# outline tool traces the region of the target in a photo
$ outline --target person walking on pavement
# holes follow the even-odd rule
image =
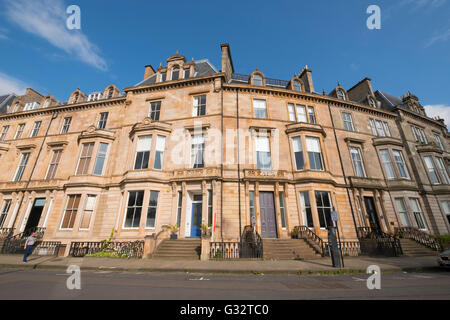
[[[24,245],[25,253],[23,258],[23,262],[27,262],[27,257],[32,254],[36,240],[36,233],[34,232],[26,239],[25,246]]]

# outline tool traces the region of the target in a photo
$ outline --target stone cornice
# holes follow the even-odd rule
[[[24,145],[20,145],[16,146],[16,148],[22,151],[25,150],[32,149],[36,148],[36,145],[34,144],[28,144]]]
[[[91,126],[86,130],[81,132],[81,133],[78,137],[78,142],[81,140],[90,139],[94,139],[99,138],[109,140],[115,140],[114,134],[115,133],[107,130],[99,129],[98,130],[95,126]]]
[[[417,152],[420,153],[434,153],[443,154],[443,152],[439,147],[432,143],[429,143],[425,145],[417,145],[416,148]]]
[[[323,137],[326,137],[326,133],[321,125],[316,124],[312,124],[300,122],[299,123],[287,124],[286,127],[286,134],[288,134],[296,132],[304,132],[302,131],[310,132],[314,132],[321,133]]]
[[[157,121],[152,121],[151,118],[147,117],[141,122],[137,123],[132,126],[129,136],[132,137],[138,132],[149,131],[157,130],[169,133],[171,133],[172,129],[171,126],[173,126],[169,123]]]
[[[404,144],[401,140],[390,137],[380,137],[378,138],[373,138],[373,144],[374,146],[387,145],[401,146],[402,148],[404,145]]]

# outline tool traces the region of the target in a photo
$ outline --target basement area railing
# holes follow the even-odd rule
[[[108,253],[112,256],[116,256],[126,258],[142,258],[143,254],[144,246],[144,241],[139,240],[135,241],[111,242],[102,241],[96,242],[92,241],[88,242],[72,242],[70,247],[69,256],[76,257],[84,257],[85,255],[98,253],[103,252]]]
[[[385,233],[379,229],[375,229],[368,227],[358,227],[357,231],[361,244],[361,250],[362,254],[366,254],[370,255],[375,254],[390,256],[399,256],[404,254],[401,247],[400,239],[396,236]],[[372,248],[368,240],[376,241],[376,248]]]

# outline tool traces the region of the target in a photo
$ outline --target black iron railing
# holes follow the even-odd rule
[[[13,235],[15,228],[0,228],[0,238],[5,238],[13,236]]]
[[[45,228],[39,227],[34,227],[25,230],[19,234],[13,235],[12,234],[3,240],[3,246],[0,251],[5,254],[10,254],[23,252],[23,248],[26,240],[31,234],[36,233],[36,239],[40,239],[43,238],[45,232]]]
[[[325,243],[316,233],[306,226],[298,226],[293,229],[298,230],[298,238],[306,240],[311,247],[319,254],[323,257],[324,256],[329,255],[328,244]]]
[[[254,259],[263,259],[263,245],[262,238],[254,228],[253,226],[245,226],[242,234],[241,241],[241,250],[240,252],[241,258]]]
[[[433,250],[437,251],[441,251],[442,249],[441,245],[437,238],[418,229],[411,227],[401,227],[396,230],[396,234],[401,238],[411,239],[419,243],[420,244],[432,249]]]
[[[402,255],[403,253],[401,246],[400,239],[393,235],[388,234],[384,232],[379,229],[376,229],[368,227],[359,227],[357,230],[358,235],[360,240],[367,240],[371,239],[376,241],[379,254],[398,256]]]
[[[143,254],[144,245],[144,241],[136,240],[138,241],[111,242],[102,241],[98,242],[72,242],[70,247],[69,256],[76,257],[84,257],[85,255],[98,253],[101,252],[109,253],[113,256],[128,258],[142,258]]]
[[[32,255],[43,255],[48,256],[57,255],[62,242],[54,241],[36,241],[34,249]],[[2,252],[4,254],[23,254],[25,251],[24,247],[26,239],[15,239],[11,241],[6,242],[3,247]]]

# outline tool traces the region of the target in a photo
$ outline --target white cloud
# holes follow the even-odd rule
[[[70,30],[66,28],[66,20],[69,15],[65,12],[66,9],[63,0],[6,0],[6,14],[8,18],[19,26],[24,30],[43,38],[56,47],[63,50],[67,53],[73,55],[80,60],[100,70],[107,71],[107,64],[104,58],[99,55],[99,50],[95,44],[91,43],[81,30]]]
[[[18,95],[24,94],[26,88],[29,87],[27,84],[22,81],[7,75],[1,72],[0,73],[0,95],[11,94],[9,93],[14,93]]]
[[[450,105],[445,105],[441,104],[439,105],[428,105],[424,106],[426,113],[429,117],[433,117],[439,116],[439,117],[444,119],[446,125],[450,128]]]
[[[450,37],[450,28],[442,33],[433,37],[429,40],[425,46],[426,47],[428,47],[432,45],[437,42],[441,41],[443,42],[447,41]]]

